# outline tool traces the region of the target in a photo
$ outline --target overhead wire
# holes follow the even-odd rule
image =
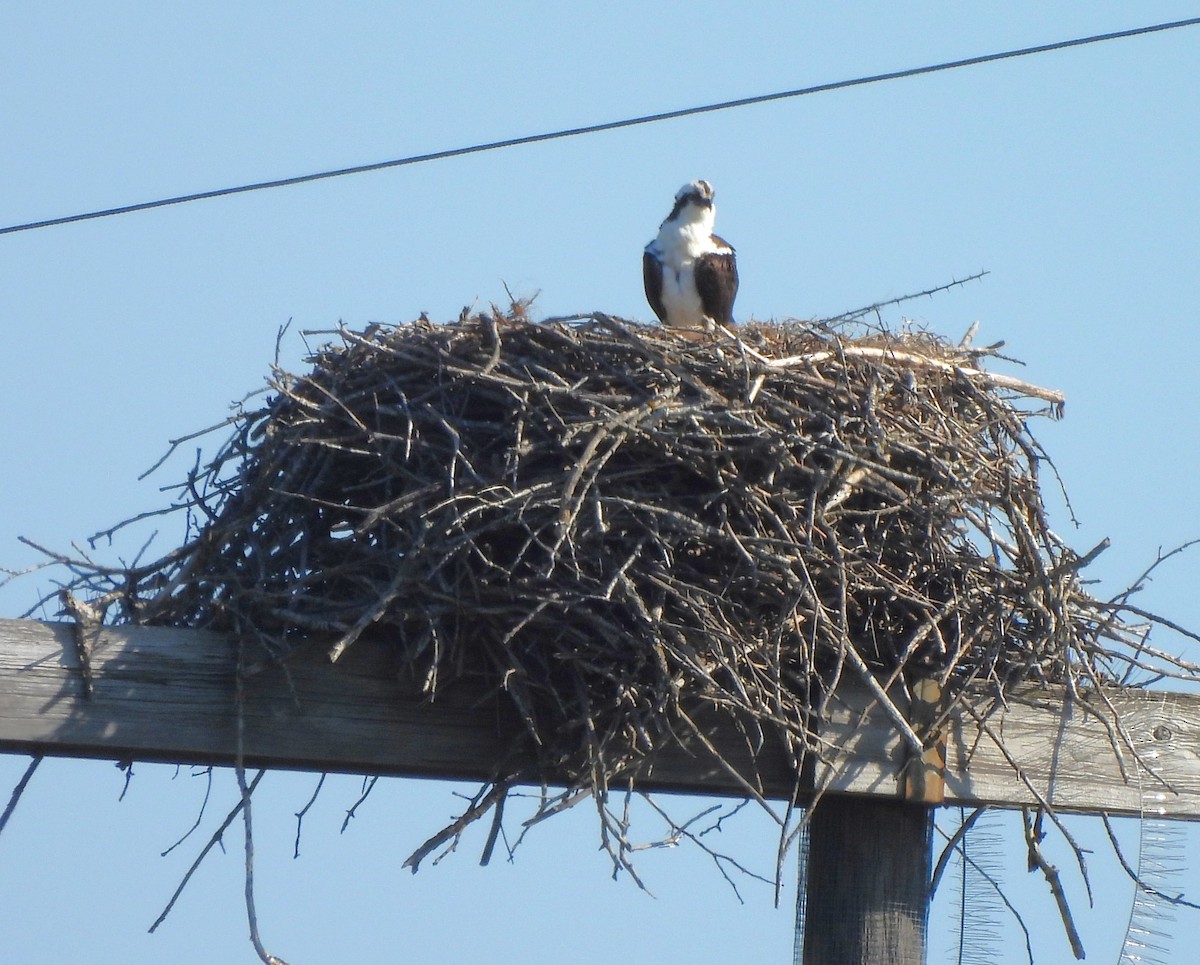
[[[0,235],[120,215],[180,204],[306,183],[565,138],[609,131],[641,125],[911,77],[1171,30],[1200,24],[1200,16],[1187,19],[1161,23],[915,67],[863,76],[783,91],[739,98],[703,105],[492,141],[387,160],[209,190],[13,225],[0,228]]]

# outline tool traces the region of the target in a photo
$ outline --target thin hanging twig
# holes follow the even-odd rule
[[[43,760],[43,755],[34,755],[22,776],[14,787],[9,800],[3,812],[0,816],[0,833],[2,833],[13,813],[33,775]]]
[[[200,866],[212,848],[221,843],[224,833],[241,812],[245,801],[253,792],[265,775],[266,771],[260,771],[249,784],[245,793],[229,812],[189,867],[167,904],[148,930],[152,933],[165,921],[195,872]]]

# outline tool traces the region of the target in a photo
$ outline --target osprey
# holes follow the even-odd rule
[[[650,305],[663,324],[670,327],[693,329],[711,329],[714,323],[726,326],[733,325],[732,308],[738,286],[734,248],[713,233],[715,215],[714,194],[711,184],[703,179],[685,184],[675,195],[674,207],[661,225],[657,236],[644,250],[643,263],[645,292]]]

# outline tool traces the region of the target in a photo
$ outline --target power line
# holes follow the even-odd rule
[[[870,75],[790,90],[741,98],[705,105],[494,141],[389,160],[182,195],[21,224],[0,228],[0,235],[147,210],[156,208],[351,175],[570,137],[614,130],[645,124],[905,78],[1054,51],[1101,42],[1155,33],[1200,24],[1200,17],[1186,19],[977,56],[930,65]]]

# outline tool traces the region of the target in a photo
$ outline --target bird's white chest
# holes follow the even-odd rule
[[[717,250],[708,233],[674,230],[662,232],[648,248],[662,267],[662,283],[661,296],[663,307],[667,315],[667,324],[673,327],[706,328],[705,314],[695,278],[695,266],[698,259]]]
[[[662,303],[670,325],[677,327],[704,327],[704,314],[702,302],[695,283],[694,260],[688,259],[676,267],[664,263],[663,270]]]

